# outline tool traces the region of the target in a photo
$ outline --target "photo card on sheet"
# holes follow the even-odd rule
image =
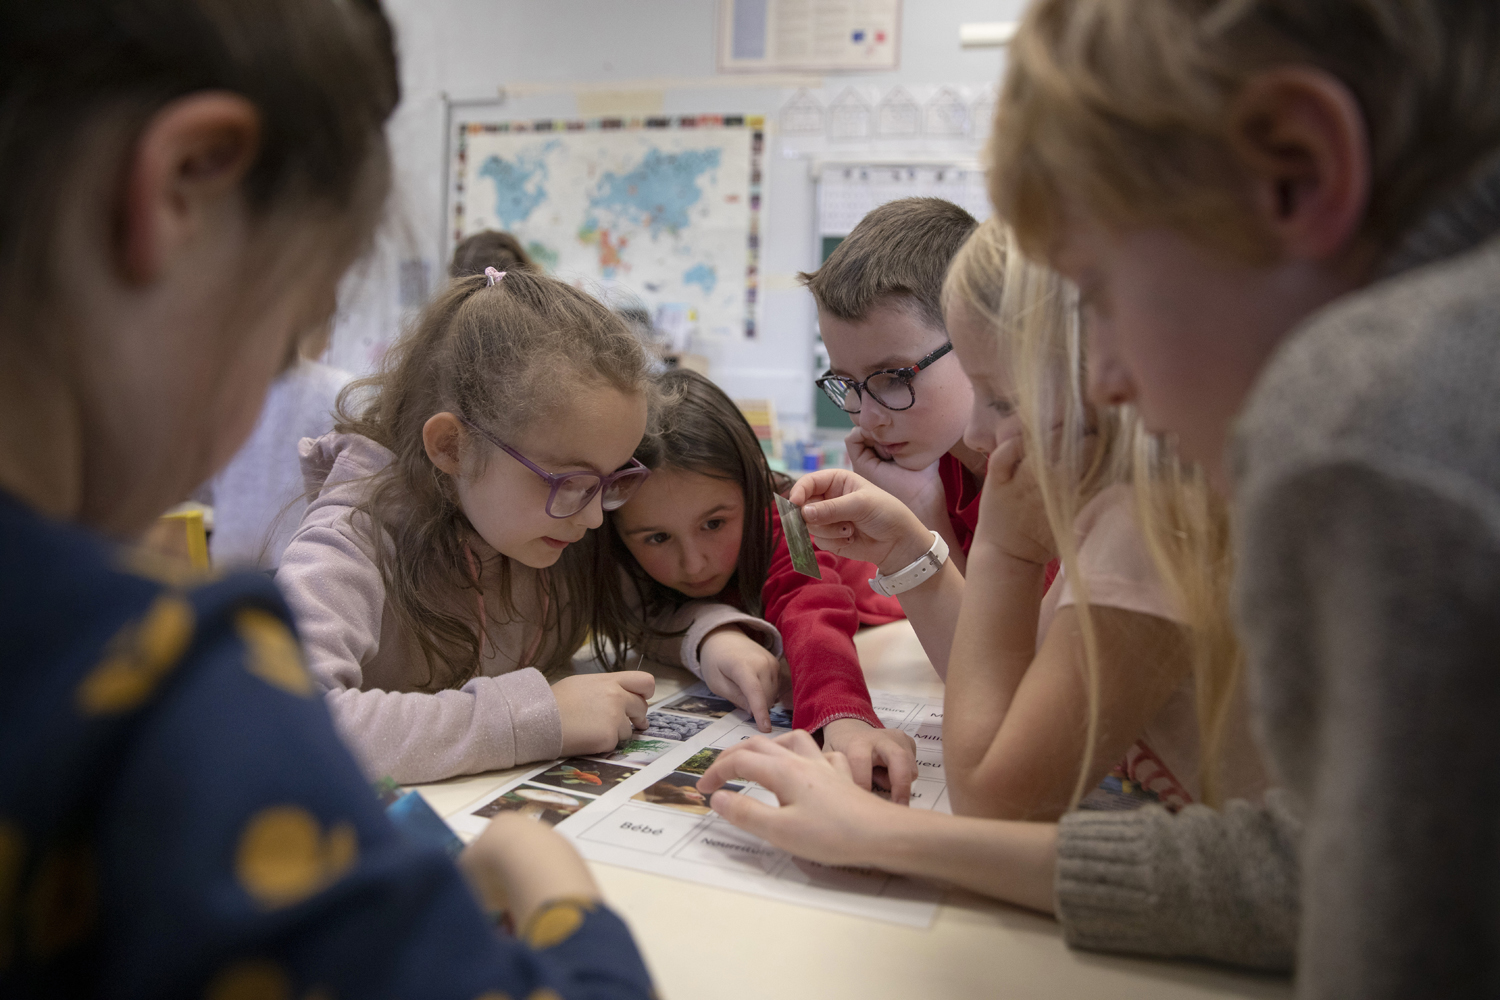
[[[679,697],[674,701],[657,707],[671,711],[714,719],[718,719],[735,711],[735,706],[731,701],[717,696],[696,694],[689,692]]]
[[[631,797],[647,804],[667,807],[696,815],[706,815],[712,811],[708,803],[709,797],[698,790],[697,786],[700,776],[692,773],[672,772]],[[727,783],[724,787],[734,791],[742,791],[745,785],[739,783]]]
[[[501,794],[484,805],[473,811],[473,815],[488,819],[502,812],[515,812],[554,826],[580,810],[593,799],[587,797],[574,795],[555,789],[523,784]]]
[[[570,792],[577,792],[589,795],[599,795],[635,774],[635,768],[576,757],[562,761],[545,771],[530,778],[531,782],[554,786]]]
[[[643,735],[656,738],[678,741],[683,741],[692,738],[712,724],[712,720],[660,711],[650,710],[647,717],[648,726]]]
[[[635,737],[621,742],[613,752],[597,755],[598,759],[638,766],[651,763],[668,750],[675,748],[679,744],[663,739],[644,737]]]
[[[679,772],[701,776],[714,762],[722,751],[716,748],[705,748],[698,751],[675,769]]]

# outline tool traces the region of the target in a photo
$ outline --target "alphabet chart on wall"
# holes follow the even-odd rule
[[[721,751],[759,733],[746,714],[699,684],[649,712],[647,730],[607,755],[548,763],[462,809],[449,823],[461,834],[476,835],[495,814],[513,810],[555,826],[590,860],[915,927],[929,927],[943,892],[938,885],[869,869],[823,865],[793,856],[719,818],[694,786]],[[942,772],[942,701],[872,691],[873,705],[884,725],[910,733],[917,745],[918,776],[913,785],[911,807],[951,813]],[[751,782],[734,782],[731,787],[768,804],[778,805],[774,794]],[[776,734],[788,731],[790,712],[777,707],[771,715]]]

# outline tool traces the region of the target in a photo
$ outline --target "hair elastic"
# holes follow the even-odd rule
[[[499,271],[492,266],[488,266],[484,272],[488,279],[488,285],[492,287],[497,284],[504,278],[507,272]]]

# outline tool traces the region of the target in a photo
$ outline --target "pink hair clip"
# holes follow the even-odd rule
[[[488,285],[492,287],[497,284],[504,278],[507,272],[499,271],[491,266],[485,269],[484,273],[488,278]]]

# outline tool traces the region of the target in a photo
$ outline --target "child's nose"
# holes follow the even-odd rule
[[[979,418],[976,413],[970,417],[964,431],[963,440],[966,446],[985,455],[989,455],[994,451],[996,443],[996,436],[990,423]]]
[[[891,424],[890,412],[866,394],[860,403],[861,407],[859,413],[854,415],[855,422],[864,430],[872,430]]]
[[[570,523],[581,526],[587,529],[597,529],[602,525],[604,517],[602,505],[602,493],[595,495],[580,511],[567,519]]]
[[[1087,336],[1087,346],[1089,361],[1087,368],[1088,394],[1090,401],[1099,406],[1113,406],[1126,404],[1134,401],[1136,394],[1133,382],[1115,350],[1113,338],[1102,329],[1102,324],[1089,324]]]
[[[701,548],[691,543],[685,543],[682,550],[682,564],[685,574],[691,577],[701,572],[707,566],[707,556]]]

